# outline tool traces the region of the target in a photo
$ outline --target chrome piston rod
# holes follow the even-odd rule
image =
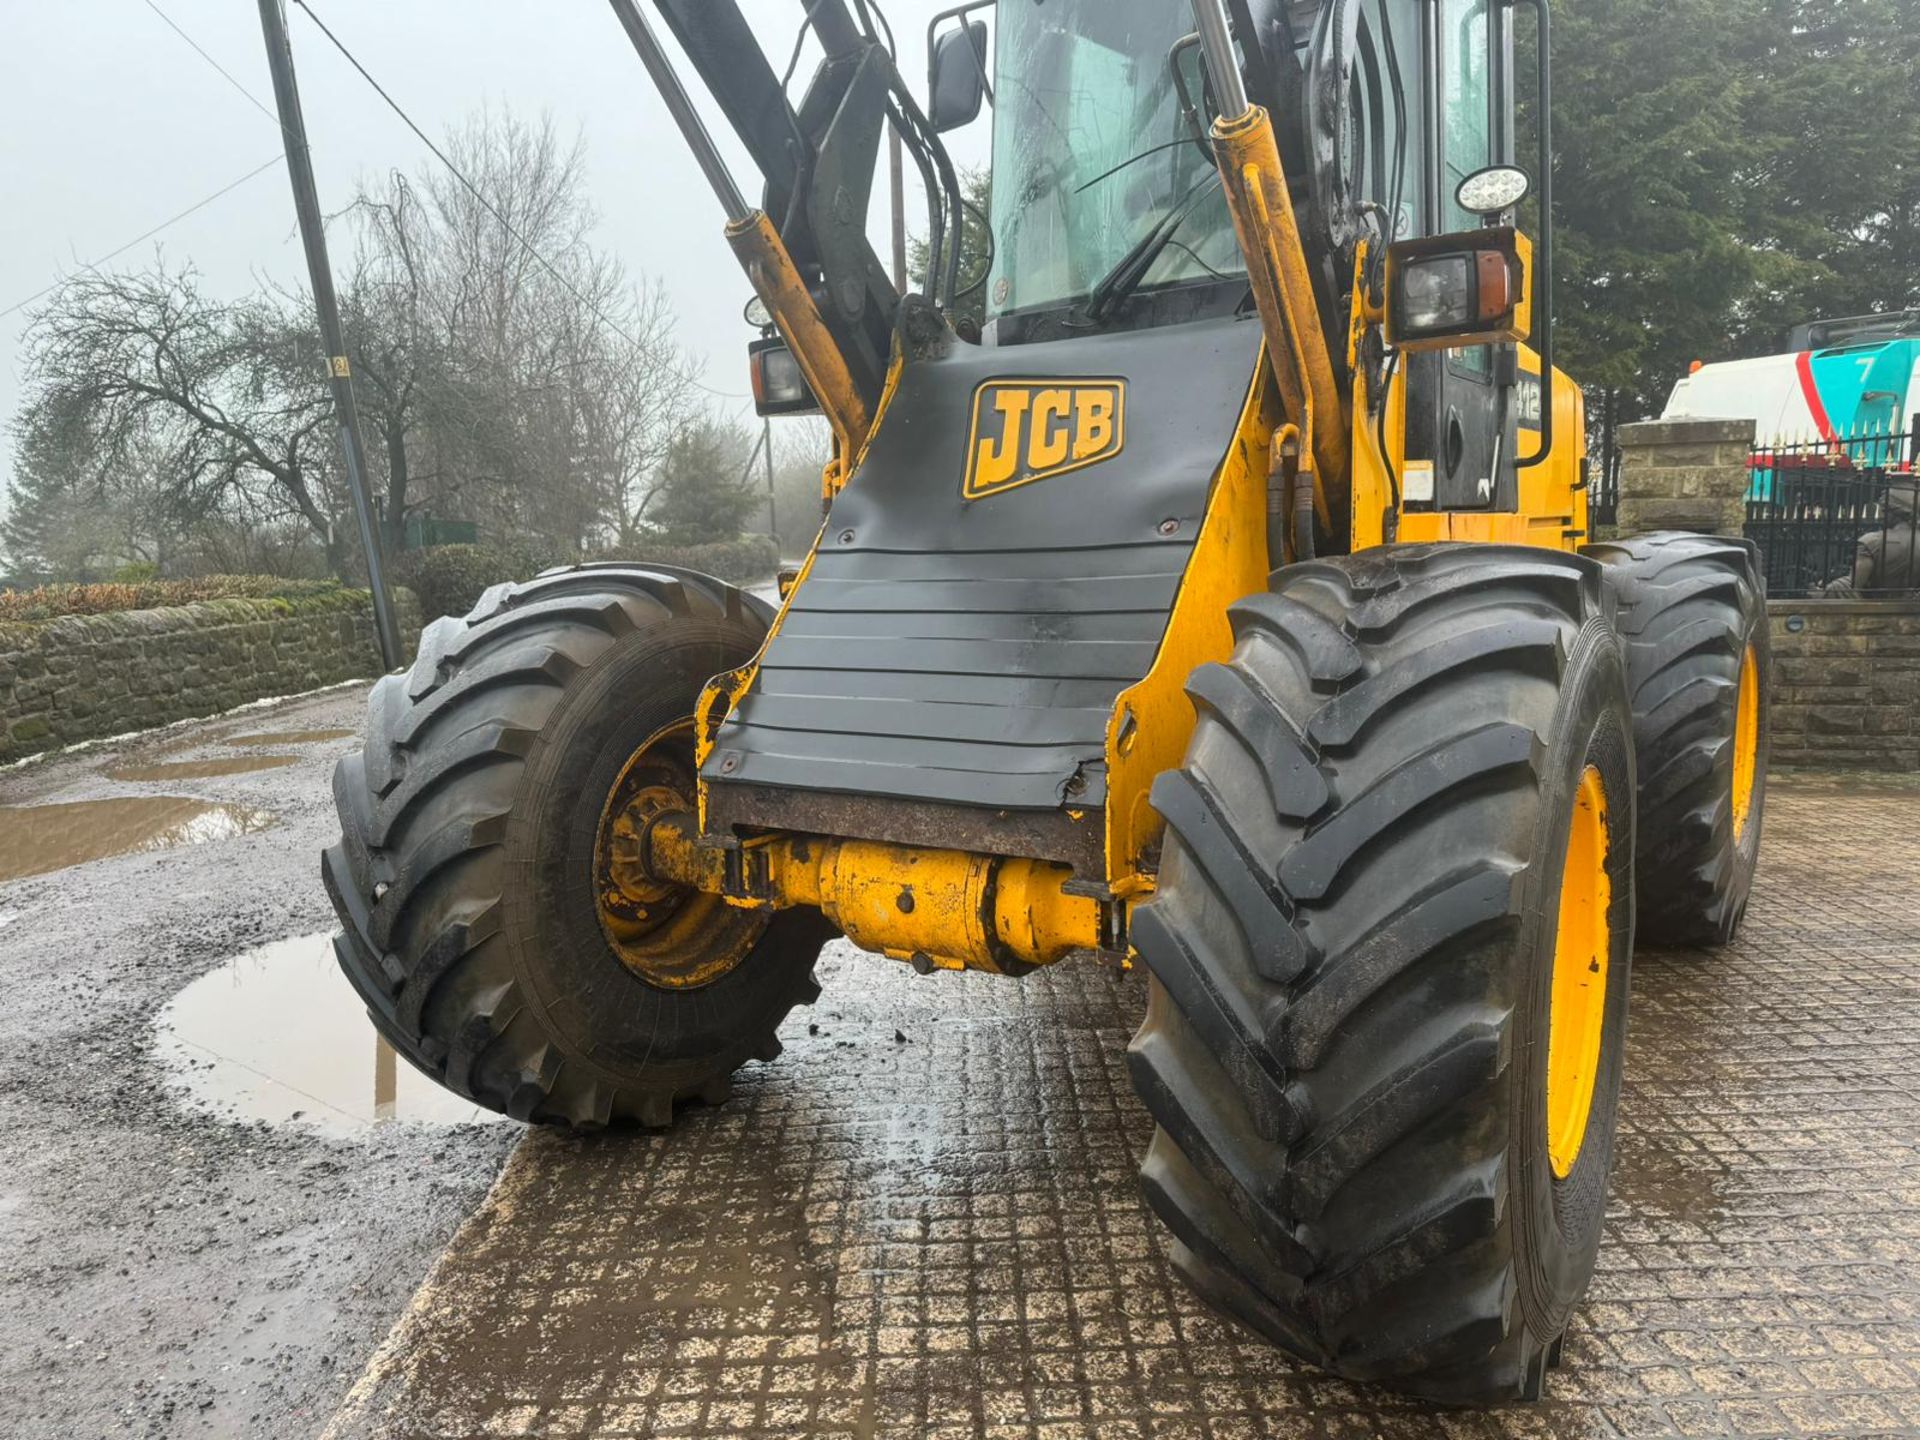
[[[1220,104],[1222,118],[1230,122],[1242,118],[1251,107],[1244,80],[1235,54],[1226,11],[1222,0],[1192,0],[1192,7],[1209,70]]]
[[[615,12],[680,131],[724,209],[729,225],[744,222],[753,213],[738,187],[665,52],[634,0],[609,0]]]

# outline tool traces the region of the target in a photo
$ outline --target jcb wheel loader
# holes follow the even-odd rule
[[[1766,774],[1766,633],[1754,552],[1738,540],[1656,535],[1589,547],[1580,393],[1553,365],[1550,40],[1546,0],[973,0],[935,22],[923,107],[874,0],[798,0],[825,57],[796,106],[731,0],[654,0],[765,180],[758,207],[738,192],[639,0],[611,3],[713,187],[767,323],[750,357],[764,410],[819,409],[835,432],[819,541],[775,608],[711,579],[662,567],[578,566],[491,590],[468,617],[434,622],[411,671],[375,688],[365,748],[335,775],[343,838],[324,858],[345,969],[393,1046],[454,1091],[531,1123],[667,1125],[681,1101],[722,1101],[737,1066],[774,1056],[782,1017],[817,994],[811,966],[830,935],[928,971],[973,968],[1014,976],[1084,954],[1151,973],[1131,1069],[1157,1127],[1141,1173],[1180,1268],[1205,1298],[1287,1350],[1341,1374],[1460,1404],[1537,1396],[1595,1264],[1612,1153],[1633,939],[1723,944],[1741,920],[1760,836]],[[925,179],[930,258],[918,292],[901,297],[867,241],[869,187],[890,126]],[[994,104],[990,260],[970,271],[960,252],[964,198],[940,136]],[[1516,167],[1516,9],[1533,12],[1538,174]],[[1537,238],[1516,226],[1530,182],[1538,185]]]

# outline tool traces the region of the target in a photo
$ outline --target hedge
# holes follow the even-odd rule
[[[271,576],[217,575],[187,580],[147,580],[86,584],[51,584],[24,590],[0,590],[0,622],[41,622],[77,615],[93,615],[173,607],[225,599],[273,599],[296,600],[339,594],[342,588],[334,581],[289,580]]]
[[[422,613],[426,618],[467,613],[485,590],[496,582],[525,580],[551,566],[547,556],[495,546],[458,544],[410,550],[395,558],[388,567],[392,582],[413,590],[420,600]]]

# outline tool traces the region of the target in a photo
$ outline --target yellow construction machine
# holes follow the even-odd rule
[[[1704,947],[1729,941],[1744,912],[1760,836],[1766,762],[1766,625],[1754,554],[1743,542],[1682,534],[1591,543],[1581,393],[1553,364],[1550,33],[1546,0],[972,0],[933,22],[921,96],[876,0],[794,0],[824,58],[796,101],[731,0],[611,1],[712,186],[766,326],[749,357],[763,412],[820,411],[835,435],[819,540],[775,606],[707,577],[661,567],[579,566],[489,591],[470,615],[429,626],[412,669],[374,690],[366,744],[335,776],[344,836],[325,856],[342,964],[395,1048],[455,1092],[531,1123],[667,1125],[683,1101],[720,1102],[743,1062],[769,1059],[831,936],[919,968],[1021,974],[1079,955],[1150,976],[1130,1068],[1157,1127],[1141,1175],[1179,1267],[1204,1297],[1282,1347],[1341,1374],[1460,1404],[1537,1396],[1594,1266],[1612,1157],[1633,938]],[[921,176],[928,206],[926,271],[904,297],[868,241],[871,188],[889,130]],[[942,139],[993,109],[989,255],[962,255],[970,203]],[[661,21],[762,173],[759,204],[743,196],[675,73]],[[1522,100],[1537,143],[1519,165]]]

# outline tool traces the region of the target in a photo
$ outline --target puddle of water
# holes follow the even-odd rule
[[[156,782],[212,778],[275,769],[297,763],[299,757],[290,755],[253,755],[209,760],[164,762],[110,767],[103,772],[109,778],[117,781]]]
[[[264,830],[274,823],[274,816],[264,811],[182,797],[160,796],[22,806],[0,806],[0,882],[47,873],[101,858],[209,842]]]
[[[398,1058],[372,1027],[363,1005],[333,958],[330,932],[284,940],[243,954],[185,988],[156,1019],[156,1054],[172,1082],[193,1105],[231,1119],[311,1126],[335,1135],[354,1135],[389,1121],[452,1125],[498,1121],[502,1118],[450,1093]]]
[[[349,729],[319,729],[301,731],[269,732],[236,736],[221,742],[233,746],[262,747],[311,744],[354,738],[359,732]]]

